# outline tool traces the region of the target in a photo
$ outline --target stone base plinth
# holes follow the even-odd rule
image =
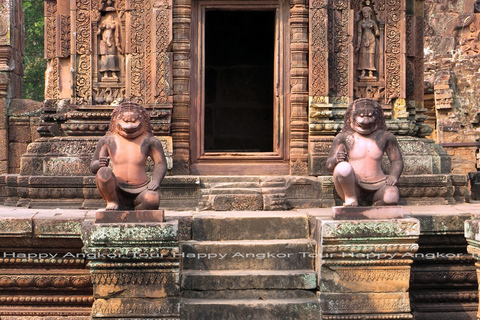
[[[140,222],[138,223],[147,222],[164,222],[164,210],[160,209],[161,210],[135,210],[113,211],[101,210],[96,212],[96,223],[123,223]]]
[[[394,219],[403,218],[403,206],[390,206],[368,207],[342,207],[338,206],[333,208],[333,218],[336,220],[342,220],[379,219]]]
[[[345,220],[341,221],[323,220],[317,220],[317,227],[319,278],[319,290],[318,294],[322,308],[323,319],[412,319],[408,289],[410,284],[410,265],[418,248],[417,242],[420,232],[420,225],[418,219],[410,219]]]
[[[475,265],[477,269],[477,279],[480,279],[480,220],[477,215],[476,220],[469,220],[465,221],[465,236],[468,243],[467,249],[468,253],[472,255],[477,261]],[[480,310],[477,314],[477,320],[480,319]]]
[[[96,222],[90,221],[84,222],[82,226],[82,237],[84,244],[84,251],[90,259],[88,266],[92,275],[93,293],[95,300],[92,311],[92,319],[171,319],[179,317],[180,290],[179,283],[179,266],[178,221],[163,222],[163,210],[152,210],[150,211],[100,211],[96,213]]]

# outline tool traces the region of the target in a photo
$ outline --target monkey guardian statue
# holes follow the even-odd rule
[[[143,210],[156,210],[159,206],[159,196],[157,190],[166,173],[166,160],[160,140],[153,136],[149,116],[146,111],[141,105],[130,102],[124,102],[113,110],[109,129],[104,137],[99,140],[91,165],[91,171],[96,174],[96,181],[98,190],[107,203],[106,210],[130,209]],[[154,168],[151,182],[145,171],[146,162],[149,156],[154,160]],[[113,170],[107,167],[111,159]]]
[[[378,206],[387,205],[397,205],[399,198],[399,192],[396,186],[398,180],[403,169],[403,160],[397,140],[393,134],[387,131],[383,111],[379,103],[372,99],[364,98],[355,101],[349,105],[345,114],[344,125],[340,133],[335,138],[327,162],[327,169],[333,173],[335,187],[341,198],[345,200],[345,206],[372,205]],[[382,170],[381,164],[384,153],[388,156],[390,163],[390,171],[387,176]]]

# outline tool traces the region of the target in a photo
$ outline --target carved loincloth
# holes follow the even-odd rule
[[[360,187],[365,190],[374,191],[376,191],[380,189],[386,185],[386,177],[385,177],[381,179],[373,182],[368,182],[362,181],[359,179],[357,179],[357,182]]]
[[[148,183],[149,185],[150,180],[148,180],[143,183],[139,185],[123,184],[119,184],[119,187],[121,190],[130,194],[139,194],[147,189]]]

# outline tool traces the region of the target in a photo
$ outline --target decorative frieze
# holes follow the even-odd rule
[[[319,290],[318,294],[321,302],[323,319],[412,319],[408,289],[410,285],[410,267],[415,253],[418,249],[417,241],[420,231],[420,225],[417,219],[407,219],[373,220],[317,220],[317,228],[318,254]]]

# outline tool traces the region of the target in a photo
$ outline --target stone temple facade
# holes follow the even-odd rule
[[[338,201],[324,163],[333,138],[341,129],[346,108],[355,98],[368,97],[380,102],[385,113],[389,130],[398,136],[406,164],[400,186],[403,203],[451,203],[465,199],[467,180],[465,174],[451,174],[451,158],[440,145],[426,138],[432,133],[424,103],[424,0],[375,1],[365,0],[343,1],[281,1],[275,2],[209,1],[45,1],[45,56],[47,60],[45,100],[40,109],[39,121],[32,120],[39,107],[16,99],[11,90],[17,87],[11,80],[2,103],[5,115],[14,110],[10,117],[5,119],[4,148],[11,147],[2,161],[5,174],[0,181],[3,203],[40,206],[59,198],[57,206],[95,208],[101,203],[88,167],[96,143],[107,129],[111,112],[115,105],[127,100],[141,103],[149,110],[155,135],[162,139],[168,163],[169,174],[161,190],[164,207],[224,210],[235,209],[272,210],[316,206],[331,206]],[[20,41],[10,36],[5,47],[21,56]],[[20,4],[10,1],[10,34],[15,36],[14,8]],[[20,73],[10,69],[3,73],[13,79]]]
[[[475,170],[478,121],[478,13],[480,7],[475,0],[256,0],[45,0],[45,57],[47,61],[45,102],[39,103],[20,99],[23,46],[21,1],[0,0],[0,203],[8,206],[0,221],[0,319],[226,319],[234,315],[257,319],[426,319],[475,319],[478,308],[478,287],[475,263],[479,250],[477,211],[444,205],[462,203],[468,196],[467,172]],[[403,219],[354,221],[332,220],[329,207],[340,202],[324,163],[334,137],[341,129],[346,108],[355,98],[372,97],[382,105],[389,128],[397,137],[405,159],[405,170],[398,184],[402,205],[430,205],[408,207]],[[104,207],[88,167],[97,141],[107,130],[112,109],[124,100],[141,103],[150,113],[154,134],[162,140],[170,171],[160,189],[162,208],[173,210],[164,221],[101,221],[90,208]],[[434,203],[450,210],[444,215]],[[29,206],[32,210],[12,206]]]

